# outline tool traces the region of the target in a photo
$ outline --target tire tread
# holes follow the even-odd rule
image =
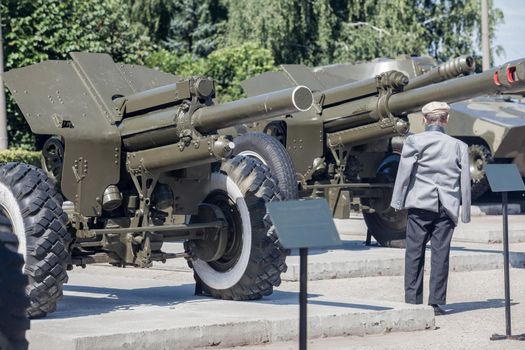
[[[226,290],[217,290],[208,286],[194,273],[195,279],[201,286],[204,293],[217,298],[232,300],[256,300],[273,293],[273,287],[279,286],[281,282],[281,274],[285,272],[287,268],[286,261],[286,252],[279,243],[275,230],[271,224],[266,209],[266,203],[275,200],[281,200],[282,198],[275,180],[272,175],[269,168],[257,160],[249,157],[237,156],[223,163],[220,169],[233,179],[244,193],[246,203],[250,212],[250,217],[252,224],[252,243],[250,259],[244,275],[237,284]]]
[[[63,211],[61,205],[63,199],[56,190],[54,185],[42,170],[30,165],[22,163],[8,163],[0,166],[0,181],[10,188],[18,202],[23,217],[26,231],[27,259],[24,272],[28,277],[29,283],[27,290],[31,302],[26,314],[31,318],[42,317],[55,310],[57,301],[62,296],[63,284],[68,281],[66,267],[69,260],[68,248],[71,241],[71,237],[67,229],[67,216]]]

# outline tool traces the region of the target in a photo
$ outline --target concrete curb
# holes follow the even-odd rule
[[[502,220],[501,216],[491,215],[485,215],[481,216],[473,217],[471,223],[465,224],[460,222],[454,231],[453,242],[459,242],[482,243],[486,244],[493,243],[501,243],[502,239]],[[334,219],[334,221],[340,235],[344,238],[356,240],[365,242],[366,236],[367,228],[363,220],[355,218],[347,220]],[[525,242],[525,215],[511,215],[509,218],[509,243],[518,243]]]
[[[471,206],[471,216],[499,215],[502,215],[502,207],[501,203],[479,203],[481,204]],[[522,213],[521,209],[521,205],[516,203],[508,203],[508,213],[511,215],[517,215]]]
[[[136,350],[185,349],[208,347],[229,347],[288,341],[298,338],[298,321],[297,317],[247,321],[222,323],[131,332],[88,336],[70,334],[65,336],[59,336],[45,332],[33,331],[28,334],[32,350],[46,349],[65,350],[95,350],[132,349]],[[369,311],[365,312],[353,310],[349,312],[339,310],[329,313],[313,314],[308,318],[309,338],[332,337],[337,336],[375,334],[433,329],[435,325],[435,321],[432,308],[428,306],[397,304],[401,307],[385,311]]]
[[[311,256],[308,266],[308,280],[319,280],[363,277],[386,276],[402,276],[404,272],[404,250],[399,250],[397,257],[387,256],[393,254],[386,254],[368,258],[350,251],[334,251],[323,253],[324,257]],[[494,270],[503,268],[503,256],[501,252],[495,251],[472,251],[452,250],[450,258],[450,272]],[[299,281],[299,265],[297,256],[291,256],[287,258],[288,270],[282,278],[287,281]],[[515,268],[525,268],[525,252],[511,252],[510,257],[511,266]],[[426,273],[430,267],[430,251],[427,250],[425,265]],[[385,252],[392,249],[384,248],[378,248]]]
[[[483,231],[467,229],[464,228],[454,233],[453,241],[458,242],[486,243],[490,244],[502,242],[502,228],[491,228]],[[509,243],[520,243],[525,242],[525,229],[509,228]]]

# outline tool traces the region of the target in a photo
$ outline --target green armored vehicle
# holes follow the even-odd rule
[[[50,137],[43,147],[44,171],[23,163],[9,163],[0,166],[0,207],[7,216],[20,242],[19,250],[25,257],[25,273],[29,279],[28,294],[32,302],[27,311],[30,317],[39,317],[53,311],[67,281],[67,269],[94,263],[107,263],[117,266],[149,267],[154,262],[174,258],[185,258],[193,269],[197,285],[196,291],[219,298],[239,300],[256,299],[272,293],[273,287],[279,285],[281,273],[286,270],[285,252],[280,245],[266,213],[266,202],[282,199],[276,183],[267,167],[253,158],[231,155],[235,145],[227,135],[218,135],[217,129],[285,114],[307,111],[313,102],[312,91],[301,85],[220,105],[214,105],[215,90],[213,79],[200,77],[186,79],[136,65],[117,64],[106,54],[71,53],[72,60],[45,62],[7,72],[4,80],[34,133]],[[162,252],[163,242],[183,241],[185,249],[176,253]]]
[[[525,177],[525,101],[520,94],[506,94],[505,95],[483,96],[451,104],[450,120],[447,130],[448,134],[460,139],[469,145],[470,160],[471,164],[472,194],[473,200],[481,197],[490,188],[484,171],[485,165],[493,162],[500,163],[515,163],[518,167],[522,176]],[[416,114],[408,116],[413,120],[411,130],[416,133],[423,130],[416,121],[421,115]]]
[[[521,60],[504,65],[487,72],[446,80],[458,75],[470,73],[475,67],[472,57],[456,58],[436,68],[426,59],[408,59],[397,67],[392,67],[388,61],[384,68],[381,61],[356,66],[340,65],[312,68],[301,65],[282,65],[280,71],[266,73],[243,82],[242,85],[249,97],[299,85],[307,85],[314,92],[314,107],[306,112],[284,114],[274,119],[237,126],[236,132],[261,131],[261,134],[245,134],[235,139],[236,145],[235,153],[255,157],[266,163],[278,179],[281,191],[304,197],[326,197],[336,218],[348,218],[351,207],[362,212],[370,233],[382,245],[396,247],[404,245],[406,222],[406,213],[402,211],[396,212],[390,206],[391,193],[404,137],[409,131],[408,115],[421,109],[424,104],[436,100],[446,101],[450,103],[485,94],[512,91],[525,85],[525,61]],[[285,147],[278,153],[270,152],[265,147],[273,142],[280,143]],[[414,69],[423,74],[411,79],[406,72]],[[290,163],[280,164],[278,160],[287,159],[281,153],[288,153]]]
[[[523,96],[519,94],[507,94],[503,95],[481,96],[468,100],[457,102],[451,105],[450,120],[447,130],[448,134],[462,140],[469,145],[471,167],[472,189],[472,199],[478,198],[488,190],[488,184],[484,170],[485,165],[492,162],[504,163],[513,162],[517,164],[522,175],[525,176],[525,106]],[[451,79],[462,74],[467,74],[474,69],[474,60],[470,57],[465,57],[453,60],[439,66],[433,58],[427,57],[417,57],[401,56],[394,59],[383,58],[364,63],[335,65],[316,68],[319,72],[337,78],[360,80],[394,69],[399,70],[406,74],[412,82],[416,81],[415,87],[431,84],[442,80]],[[410,131],[416,133],[424,130],[420,113],[409,114],[410,125]]]

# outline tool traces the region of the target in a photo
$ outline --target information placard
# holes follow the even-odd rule
[[[267,208],[280,240],[281,244],[287,249],[302,248],[315,248],[342,245],[333,220],[331,212],[325,199],[305,199],[307,200],[283,201],[271,202],[267,204]]]

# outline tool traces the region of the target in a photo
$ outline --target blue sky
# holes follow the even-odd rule
[[[505,23],[501,24],[497,27],[496,36],[494,43],[503,47],[505,51],[505,54],[494,58],[495,64],[498,65],[518,58],[525,57],[525,0],[494,0],[494,6],[501,9],[503,11],[505,19]]]

